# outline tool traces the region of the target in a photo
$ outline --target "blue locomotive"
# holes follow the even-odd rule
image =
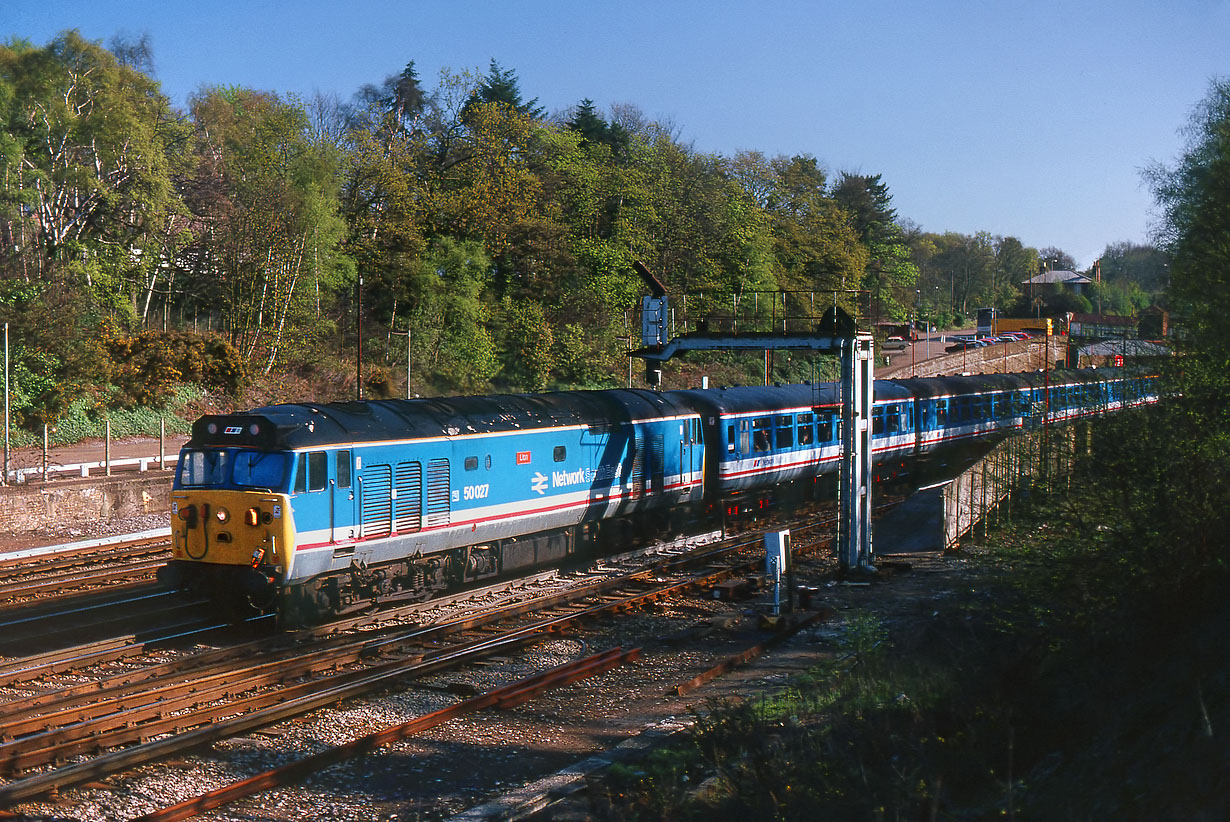
[[[838,386],[823,384],[664,391],[624,389],[408,400],[276,405],[238,414],[204,416],[194,424],[191,439],[182,450],[171,498],[173,558],[159,575],[170,586],[203,588],[260,609],[278,609],[297,622],[389,601],[424,598],[464,582],[554,564],[635,532],[659,529],[736,499],[837,471],[842,446]],[[1059,421],[1157,400],[1154,378],[1108,369],[1032,374],[875,381],[871,419],[873,455],[877,462],[912,457],[956,442],[993,436],[1041,417]]]

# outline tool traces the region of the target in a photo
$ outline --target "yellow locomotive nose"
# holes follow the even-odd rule
[[[289,518],[281,514],[291,509],[284,495],[234,490],[214,490],[210,491],[179,491],[172,494],[173,517],[172,521],[173,559],[196,563],[227,566],[253,566],[253,557],[258,557],[256,564],[276,565],[289,570],[293,549],[293,528]]]

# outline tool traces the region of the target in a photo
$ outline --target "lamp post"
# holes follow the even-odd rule
[[[916,337],[919,319],[919,309],[921,294],[921,290],[916,289],[916,298],[914,315],[911,325],[911,338],[909,341],[911,353],[911,377],[916,377],[916,340],[912,337]]]

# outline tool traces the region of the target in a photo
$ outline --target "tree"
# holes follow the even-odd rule
[[[1184,133],[1188,140],[1185,151],[1173,168],[1158,165],[1149,169],[1148,176],[1163,216],[1157,228],[1157,241],[1172,257],[1171,296],[1177,309],[1184,313],[1192,353],[1215,368],[1208,376],[1219,384],[1230,370],[1230,241],[1230,134],[1230,79],[1222,78],[1212,82],[1207,96],[1195,109]],[[1219,370],[1223,377],[1213,377]]]
[[[1142,291],[1156,294],[1165,290],[1168,284],[1170,258],[1163,250],[1153,245],[1128,242],[1122,242],[1107,245],[1100,258],[1101,272],[1105,282],[1127,281],[1136,284]]]
[[[185,186],[194,211],[203,225],[200,238],[183,260],[195,283],[195,298],[219,311],[230,341],[247,357],[263,355],[267,374],[289,346],[309,345],[328,325],[321,311],[321,298],[327,299],[353,274],[352,262],[339,251],[345,228],[339,214],[339,157],[332,143],[312,140],[306,113],[296,101],[285,101],[270,93],[232,87],[212,88],[195,95],[191,101],[199,163]]]
[[[867,249],[869,256],[863,287],[872,291],[873,310],[876,315],[904,317],[912,308],[918,273],[896,220],[896,212],[891,205],[892,198],[880,175],[861,175],[843,172],[833,189],[832,196],[850,215],[852,226]]]
[[[428,103],[428,98],[422,88],[412,59],[399,74],[387,76],[380,86],[369,84],[363,86],[355,93],[353,102],[347,109],[348,128],[382,136],[389,141],[399,134],[405,135],[412,134],[421,128],[421,120]]]
[[[524,115],[532,119],[540,119],[545,111],[539,106],[537,97],[527,101],[522,100],[518,79],[514,70],[502,68],[493,57],[489,65],[489,71],[479,82],[477,88],[473,91],[469,105],[491,104],[495,103],[509,106],[519,114]]]
[[[172,184],[171,145],[184,136],[157,84],[134,66],[150,62],[148,41],[122,48],[123,60],[75,31],[67,31],[39,50],[19,40],[0,47],[0,222],[0,233],[9,252],[1,261],[8,276],[52,280],[84,288],[100,306],[129,312],[180,240],[175,218],[183,209]]]
[[[565,125],[569,129],[578,133],[588,142],[604,144],[610,147],[615,157],[621,157],[628,147],[630,136],[618,123],[609,123],[598,114],[591,99],[585,98],[577,107]]]
[[[1046,270],[1054,270],[1077,271],[1077,262],[1070,254],[1056,247],[1047,247],[1042,249],[1038,252],[1041,263],[1045,266]]]
[[[993,240],[995,259],[995,265],[989,298],[986,304],[1003,307],[1013,302],[1021,292],[1021,284],[1034,276],[1038,269],[1038,258],[1036,250],[1024,246],[1017,237],[997,237]]]

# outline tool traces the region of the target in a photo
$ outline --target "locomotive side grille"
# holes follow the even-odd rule
[[[396,499],[394,509],[396,531],[400,533],[411,533],[420,531],[422,526],[422,464],[416,461],[399,463],[396,470]]]
[[[392,519],[392,469],[390,465],[373,465],[366,468],[363,475],[361,522],[362,536],[367,537],[387,536],[391,533]]]
[[[433,459],[428,463],[427,472],[426,516],[428,527],[444,526],[450,524],[450,470],[449,459]]]

